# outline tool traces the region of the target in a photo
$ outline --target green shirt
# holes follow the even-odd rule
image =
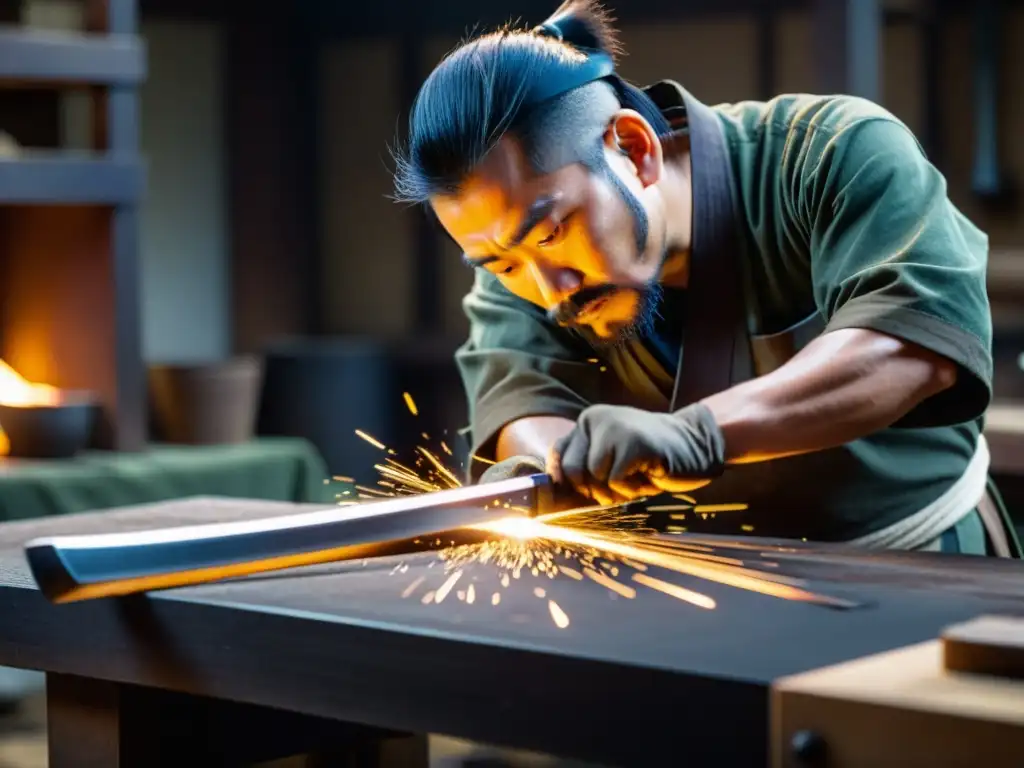
[[[909,129],[883,108],[862,99],[838,96],[785,95],[768,102],[747,102],[704,109],[724,135],[737,210],[747,327],[756,372],[763,373],[782,363],[817,333],[852,327],[872,329],[916,343],[955,362],[960,370],[956,386],[922,403],[896,425],[838,448],[759,464],[730,467],[721,478],[691,495],[703,504],[745,503],[747,510],[707,516],[688,514],[683,527],[699,530],[822,540],[846,540],[877,530],[919,510],[942,494],[962,473],[974,451],[991,393],[991,320],[985,285],[988,239],[949,202],[944,178],[929,162]],[[471,322],[470,338],[456,355],[469,398],[474,451],[481,456],[492,454],[494,439],[504,424],[532,414],[576,417],[589,403],[610,402],[663,410],[669,407],[674,378],[646,339],[600,355],[575,336],[549,322],[540,309],[509,294],[492,275],[481,271],[463,305]],[[781,339],[790,341],[788,354],[770,361],[763,353]],[[693,98],[677,89],[689,107]]]

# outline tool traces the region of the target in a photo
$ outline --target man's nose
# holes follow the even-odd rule
[[[570,268],[531,263],[530,269],[545,304],[549,309],[555,307],[582,287],[583,275],[579,271]]]

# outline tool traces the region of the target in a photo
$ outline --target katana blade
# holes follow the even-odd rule
[[[53,602],[66,602],[193,585],[221,579],[349,558],[353,548],[364,553],[375,544],[427,536],[518,514],[532,514],[545,504],[552,483],[548,475],[538,474],[498,482],[370,502],[261,519],[120,533],[46,537],[27,542],[25,551],[32,574],[44,595]]]

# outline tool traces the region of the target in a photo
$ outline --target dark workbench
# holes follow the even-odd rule
[[[262,502],[195,499],[122,510],[0,525],[0,664],[44,670],[48,673],[51,768],[92,765],[234,764],[229,753],[239,760],[327,750],[357,750],[364,765],[377,764],[381,744],[409,748],[394,765],[424,765],[424,742],[386,740],[397,733],[437,733],[618,765],[673,765],[764,766],[767,756],[769,687],[776,678],[935,637],[940,627],[987,612],[1024,610],[1024,563],[942,555],[870,554],[807,546],[781,551],[753,538],[731,548],[721,540],[710,542],[734,558],[778,563],[774,571],[809,577],[809,588],[867,604],[848,611],[772,598],[653,569],[647,572],[715,598],[718,608],[708,611],[640,587],[635,599],[626,599],[589,580],[535,578],[527,572],[502,590],[494,566],[470,566],[459,586],[475,583],[477,598],[471,605],[451,593],[441,604],[423,604],[419,597],[445,580],[442,565],[432,553],[359,561],[139,598],[52,606],[37,592],[24,563],[20,545],[35,535],[117,530],[263,516],[302,507]],[[554,599],[571,618],[568,628],[555,627],[546,599]],[[401,592],[422,575],[422,585],[406,599]],[[497,607],[488,599],[495,590],[503,594]]]

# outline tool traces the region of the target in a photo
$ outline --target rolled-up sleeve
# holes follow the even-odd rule
[[[469,338],[456,354],[456,361],[467,395],[474,455],[492,460],[498,434],[509,423],[530,416],[560,416],[574,420],[598,395],[595,366],[588,361],[587,347],[567,331],[550,322],[541,310],[509,293],[493,275],[479,270],[473,287],[462,303],[471,325]],[[470,462],[472,478],[486,467],[477,462]]]
[[[895,119],[870,119],[850,126],[817,142],[820,153],[811,152],[801,177],[802,208],[811,238],[810,266],[817,307],[827,321],[826,332],[844,328],[867,328],[911,342],[953,361],[959,370],[956,386],[920,404],[895,426],[930,427],[960,423],[981,417],[992,398],[991,317],[986,288],[987,238],[949,202],[944,177],[927,159],[913,135]]]

